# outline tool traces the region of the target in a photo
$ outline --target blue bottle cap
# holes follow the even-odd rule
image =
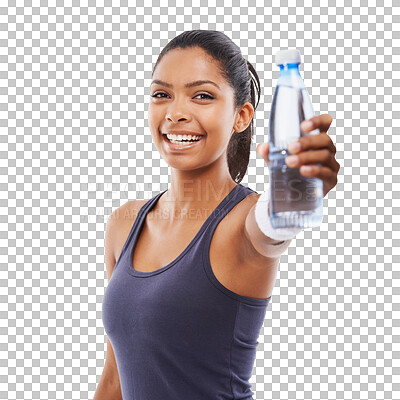
[[[292,63],[300,64],[301,62],[301,56],[300,52],[296,49],[290,49],[288,50],[281,50],[276,53],[275,57],[275,61],[276,65],[280,65]]]

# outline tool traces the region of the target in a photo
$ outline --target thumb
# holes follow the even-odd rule
[[[267,142],[263,143],[259,143],[256,147],[256,153],[260,156],[265,159],[267,159],[269,154],[269,143]]]

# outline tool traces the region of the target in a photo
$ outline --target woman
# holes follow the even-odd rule
[[[107,357],[101,379],[94,398],[155,400],[182,399],[252,399],[250,380],[256,352],[257,341],[274,284],[280,256],[290,244],[290,240],[278,241],[263,235],[254,219],[254,209],[260,194],[240,184],[248,165],[253,127],[256,89],[260,98],[258,76],[253,67],[242,56],[239,48],[223,33],[214,31],[187,31],[173,39],[162,51],[153,70],[148,117],[153,141],[161,155],[171,167],[171,187],[149,200],[128,202],[112,213],[107,224],[106,237],[106,260],[109,283],[103,301],[103,322],[108,338]],[[321,135],[300,138],[301,149],[293,152],[298,154],[298,162],[289,166],[312,165],[311,171],[300,170],[306,176],[321,178],[324,182],[324,195],[336,185],[339,164],[334,159],[336,149],[326,132],[333,120],[328,114],[311,118],[313,125],[304,132],[319,128]],[[258,145],[258,153],[268,164],[268,144]]]

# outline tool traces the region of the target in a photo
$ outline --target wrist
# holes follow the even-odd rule
[[[262,193],[258,200],[256,204],[255,211],[255,219],[257,224],[259,228],[263,233],[265,235],[273,239],[282,241],[293,239],[297,234],[304,229],[298,227],[282,228],[274,229],[271,224],[270,210],[269,189]]]

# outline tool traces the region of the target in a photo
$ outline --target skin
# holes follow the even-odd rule
[[[171,168],[171,184],[169,189],[160,199],[158,204],[164,212],[165,222],[175,225],[182,210],[200,210],[209,214],[224,197],[237,185],[230,176],[226,156],[227,148],[232,134],[245,130],[250,123],[254,113],[254,109],[251,103],[246,103],[238,109],[234,109],[234,91],[220,73],[217,63],[202,48],[176,49],[169,51],[158,64],[153,75],[153,80],[159,80],[172,84],[174,88],[168,88],[159,84],[151,84],[150,91],[150,100],[148,114],[149,126],[154,143],[161,155]],[[194,132],[205,136],[195,148],[181,152],[171,151],[159,132],[182,130]],[[219,89],[209,83],[185,89],[184,84],[199,80],[211,80],[218,85]]]
[[[171,169],[171,184],[169,189],[160,199],[157,205],[163,212],[165,225],[175,226],[182,221],[182,210],[208,210],[209,214],[236,185],[230,175],[226,159],[227,147],[232,134],[239,134],[247,128],[254,114],[254,109],[251,103],[246,103],[240,107],[234,109],[234,91],[220,73],[217,62],[199,47],[170,50],[158,64],[153,75],[153,80],[159,80],[172,84],[172,89],[159,84],[151,84],[148,114],[149,127],[156,147]],[[292,142],[289,147],[289,152],[298,157],[297,163],[290,164],[291,157],[286,158],[287,165],[291,167],[301,166],[300,171],[306,177],[317,177],[323,180],[324,196],[336,185],[340,166],[335,159],[336,149],[327,133],[333,118],[327,113],[310,119],[312,127],[305,127],[303,120],[302,129],[306,133],[319,127],[321,133],[313,136],[303,137],[298,140],[300,148],[295,150]],[[192,131],[205,136],[197,146],[189,150],[180,152],[170,150],[165,142],[161,133],[176,130]],[[269,164],[269,143],[259,143],[255,152]],[[187,83],[206,79],[215,82],[219,88],[209,84],[187,88],[183,87]],[[304,165],[312,166],[310,173],[305,170]]]

